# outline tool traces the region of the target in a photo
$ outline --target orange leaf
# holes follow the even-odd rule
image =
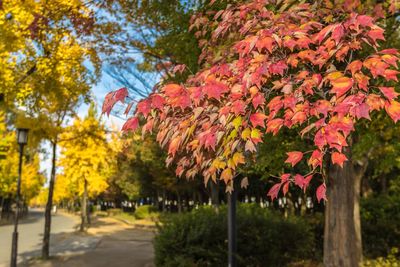
[[[353,76],[355,72],[360,71],[363,65],[363,64],[360,60],[356,60],[352,62],[347,66],[346,70],[347,69],[348,71],[349,69],[352,74]]]
[[[233,156],[233,158],[232,159],[235,166],[235,168],[238,164],[242,164],[245,163],[245,159],[242,153],[238,152],[236,152]]]
[[[175,155],[178,149],[180,142],[180,137],[178,136],[171,140],[170,145],[169,143],[168,154],[171,154],[173,156]]]
[[[224,181],[226,185],[227,183],[228,185],[229,181],[231,181],[233,176],[232,174],[232,170],[229,168],[225,169],[221,174],[220,179]]]
[[[344,154],[337,152],[333,152],[331,158],[333,164],[337,164],[343,168],[343,164],[347,159],[347,158]]]
[[[353,85],[353,79],[351,78],[345,77],[341,77],[331,81],[331,83],[332,87],[331,92],[334,93],[339,97],[345,94]]]
[[[264,48],[265,48],[271,53],[272,53],[273,47],[274,39],[270,37],[265,37],[257,41],[256,46],[256,48],[260,51]]]
[[[385,107],[386,111],[395,123],[399,120],[400,120],[400,103],[396,101],[392,100],[394,101],[386,102],[386,103]]]
[[[378,110],[382,109],[385,105],[385,103],[384,99],[380,96],[376,94],[369,94],[367,97],[366,103],[370,106],[371,110]]]
[[[280,129],[283,125],[283,119],[281,119],[277,118],[279,119],[274,119],[268,122],[267,125],[267,132],[270,132],[274,134],[272,135],[276,135]]]

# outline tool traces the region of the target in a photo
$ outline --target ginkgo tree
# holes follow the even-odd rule
[[[1,204],[2,212],[9,209],[4,207],[5,199],[11,199],[15,196],[17,189],[18,170],[16,167],[19,160],[19,153],[17,144],[15,131],[8,129],[7,126],[5,113],[0,112],[0,133],[1,139],[0,146],[2,149],[2,156],[0,159],[0,197],[2,200],[2,206]],[[40,161],[39,156],[37,153],[37,147],[33,144],[29,144],[28,149],[28,156],[24,160],[24,167],[22,171],[21,191],[23,204],[27,205],[31,199],[38,195],[45,181],[45,177],[40,171]]]
[[[105,126],[100,121],[96,114],[94,104],[89,109],[88,114],[84,119],[76,118],[72,126],[68,127],[60,137],[61,155],[58,164],[62,169],[62,174],[57,177],[63,181],[57,182],[58,186],[67,186],[69,190],[75,190],[69,193],[75,194],[81,198],[81,232],[85,229],[90,222],[89,218],[88,201],[88,197],[95,197],[107,189],[108,185],[107,180],[112,174],[116,167],[113,155],[119,146],[116,142],[110,142],[114,147],[109,146],[106,134]]]
[[[358,121],[370,120],[371,112],[383,110],[396,122],[400,119],[400,105],[395,88],[397,82],[399,54],[396,49],[381,49],[379,44],[385,40],[384,24],[387,17],[393,17],[397,7],[395,1],[380,3],[368,1],[362,5],[359,1],[319,1],[311,2],[261,0],[229,5],[226,9],[192,17],[191,29],[196,31],[202,51],[203,68],[182,84],[164,83],[147,98],[137,103],[133,116],[129,118],[123,127],[123,131],[136,130],[143,121],[142,133],[156,132],[158,142],[168,150],[167,164],[175,164],[177,175],[192,178],[199,174],[207,181],[221,179],[227,184],[227,190],[233,190],[233,182],[238,173],[238,168],[257,151],[257,146],[267,133],[278,134],[284,128],[291,128],[297,131],[305,138],[313,140],[314,148],[310,151],[288,151],[287,163],[293,166],[304,160],[309,167],[308,173],[284,173],[267,194],[274,200],[281,190],[285,195],[291,183],[306,190],[311,180],[316,179],[320,184],[316,191],[318,201],[327,200],[325,231],[325,248],[324,262],[326,266],[357,266],[361,260],[361,236],[355,225],[359,219],[357,188],[349,182],[355,170],[348,160],[351,156],[352,134]],[[124,102],[127,97],[127,89],[123,88],[107,95],[102,111],[108,114],[118,100]],[[326,241],[330,239],[329,234],[347,238],[334,245]],[[355,222],[338,228],[338,219],[344,219]],[[354,203],[353,207],[346,209],[345,202]],[[132,102],[125,112],[129,114]]]

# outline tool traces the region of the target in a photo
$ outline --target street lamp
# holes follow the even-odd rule
[[[228,267],[235,267],[237,266],[236,257],[237,248],[236,243],[237,232],[236,231],[236,208],[237,194],[236,190],[233,190],[233,191],[227,194],[228,210]]]
[[[19,145],[19,161],[18,178],[17,182],[16,203],[16,208],[14,224],[14,230],[12,238],[12,246],[11,263],[10,267],[16,267],[17,265],[17,259],[18,237],[18,224],[20,204],[20,195],[21,181],[22,169],[23,149],[26,144],[27,144],[28,136],[28,132],[29,130],[25,128],[18,128],[17,131],[17,141]]]

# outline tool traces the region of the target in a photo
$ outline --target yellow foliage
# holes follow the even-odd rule
[[[89,111],[88,115],[85,119],[76,118],[72,126],[68,127],[65,132],[60,137],[61,156],[58,162],[58,166],[62,168],[62,173],[57,176],[56,182],[54,200],[58,202],[64,199],[70,199],[76,196],[82,196],[84,189],[84,181],[86,180],[88,184],[88,190],[89,196],[93,197],[105,191],[108,186],[107,180],[114,173],[116,166],[115,154],[120,146],[117,136],[107,137],[104,125],[97,119],[93,106]]]
[[[26,0],[22,1],[10,0],[2,0],[0,11],[0,93],[5,94],[5,100],[8,105],[14,105],[16,100],[19,105],[31,107],[53,102],[61,97],[73,97],[87,93],[91,87],[88,86],[99,72],[99,60],[90,43],[90,38],[83,38],[78,29],[84,23],[91,20],[91,11],[86,6],[84,0],[75,0],[71,1],[63,0]],[[90,64],[94,69],[94,75],[89,73],[84,63]],[[59,105],[55,105],[54,110],[60,109]]]
[[[0,135],[1,137],[0,146],[8,150],[3,154],[4,158],[0,159],[0,195],[5,196],[14,195],[16,192],[18,173],[19,153],[17,145],[15,132],[9,131],[6,128],[4,120],[0,120]],[[24,201],[27,202],[38,194],[45,180],[44,176],[40,172],[40,160],[38,155],[34,155],[27,161],[24,159],[21,184],[21,194]],[[0,118],[4,119],[4,114],[0,113]],[[24,155],[29,154],[29,151],[25,151]]]

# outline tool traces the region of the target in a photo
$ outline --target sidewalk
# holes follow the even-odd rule
[[[123,267],[127,266],[132,267],[153,267],[154,253],[152,241],[154,236],[154,232],[147,230],[137,229],[113,218],[106,217],[104,218],[97,218],[86,233],[81,233],[77,232],[66,235],[63,239],[53,243],[55,253],[55,257],[48,261],[43,261],[37,260],[25,263],[19,266],[40,267],[106,267]]]

